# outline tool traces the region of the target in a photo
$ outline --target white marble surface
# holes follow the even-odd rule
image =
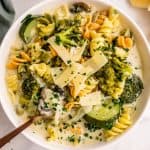
[[[150,135],[149,133],[150,129],[150,111],[147,111],[147,112],[144,117],[139,123],[127,136],[122,139],[121,139],[119,143],[115,144],[108,148],[102,149],[100,150],[128,150],[126,149],[133,150],[150,150],[150,141],[149,143]],[[126,13],[130,15],[138,24],[142,29],[149,41],[150,43],[150,12],[149,12],[145,10],[134,8],[129,5],[128,0],[107,0],[109,1],[115,5],[120,7],[121,8],[126,11]],[[2,150],[46,150],[32,143],[28,140],[22,135],[18,135],[18,136],[4,147],[3,146]],[[40,2],[42,0],[12,0],[14,6],[16,11],[16,18],[20,16],[22,13],[35,4]],[[7,118],[3,111],[1,105],[0,107],[0,137],[4,135],[13,129],[13,126]]]

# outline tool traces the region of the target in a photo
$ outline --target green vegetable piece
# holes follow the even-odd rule
[[[29,15],[22,21],[22,24],[19,31],[19,34],[21,38],[25,43],[29,43],[33,38],[35,36],[36,32],[37,18],[39,16],[35,16]]]
[[[122,93],[123,92],[124,84],[125,81],[127,77],[129,77],[132,73],[132,68],[130,64],[126,62],[122,61],[119,59],[115,57],[116,58],[113,58],[102,68],[95,74],[96,77],[99,81],[99,86],[102,91],[105,95],[108,95],[114,98],[114,99],[118,99]]]
[[[99,107],[97,106],[95,106],[91,112],[90,112],[84,117],[86,121],[100,128],[104,128],[109,129],[113,126],[114,121],[117,119],[120,112],[120,104],[116,103],[118,104],[116,104],[112,102],[107,103],[109,104],[105,104]]]
[[[22,84],[22,91],[25,98],[30,99],[31,99],[34,94],[37,93],[37,92],[39,88],[39,86],[36,80],[30,75],[30,76],[25,79]]]
[[[77,32],[75,27],[72,27],[64,31],[60,32],[57,34],[56,33],[56,38],[55,42],[59,45],[62,44],[67,47],[69,46],[73,46],[76,47],[79,43],[80,45],[82,41],[81,36],[81,34],[78,30]]]
[[[136,101],[136,100],[140,95],[141,94],[144,87],[143,86],[142,80],[136,75],[134,74],[133,73],[132,77],[127,78],[125,84],[123,92],[120,97],[120,100],[124,103],[131,103],[135,101]]]

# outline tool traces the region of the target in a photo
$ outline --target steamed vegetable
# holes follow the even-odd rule
[[[126,78],[130,76],[132,73],[132,68],[129,63],[121,61],[117,58],[114,58],[108,62],[102,69],[98,71],[95,75],[99,81],[99,87],[105,95],[111,96],[116,99],[122,94],[124,85]]]
[[[30,75],[31,76],[29,76],[25,79],[24,80],[22,84],[22,90],[24,97],[28,98],[26,99],[31,99],[34,95],[35,94],[36,94],[39,89],[39,86],[36,80]]]
[[[26,16],[26,17],[22,22],[22,24],[19,31],[19,34],[22,39],[25,43],[29,43],[34,37],[36,34],[37,19],[38,16],[35,16],[30,15]]]
[[[67,47],[70,46],[74,46],[75,48],[78,44],[82,44],[82,40],[83,41],[81,38],[82,36],[80,31],[74,27],[72,27],[68,29],[57,34],[56,33],[56,38],[55,42],[59,45],[61,44]]]
[[[55,27],[56,33],[57,33],[68,29],[74,26],[76,27],[80,27],[81,23],[81,17],[80,16],[78,17],[78,16],[72,19],[67,19],[55,20],[55,24],[56,28]]]
[[[100,128],[104,128],[108,129],[112,127],[115,120],[117,119],[120,112],[120,104],[116,104],[110,101],[111,102],[105,103],[101,106],[95,106],[91,112],[90,112],[86,115],[85,116],[85,120],[91,124],[92,124]]]
[[[124,103],[131,103],[135,101],[137,101],[135,100],[139,97],[142,92],[143,88],[143,84],[141,80],[138,76],[134,74],[135,75],[133,75],[130,77],[126,79],[125,84],[123,91],[123,93],[121,95],[120,100]]]

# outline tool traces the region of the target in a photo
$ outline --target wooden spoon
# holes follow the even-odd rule
[[[17,128],[15,129],[11,132],[4,136],[5,137],[0,138],[0,148],[10,141],[10,140],[20,133],[25,129],[31,125],[36,119],[41,118],[50,119],[53,115],[51,111],[52,110],[42,110],[43,107],[40,105],[42,105],[45,103],[41,101],[45,101],[42,99],[40,99],[39,106],[38,105],[39,113],[41,113],[37,116],[34,116],[32,117],[26,122]],[[45,87],[43,90],[43,94],[45,91]]]
[[[22,132],[22,131],[28,127],[34,122],[37,117],[42,117],[40,116],[35,116],[31,118],[26,122],[17,128],[12,131],[6,135],[4,137],[0,138],[0,149],[2,147],[17,135]]]

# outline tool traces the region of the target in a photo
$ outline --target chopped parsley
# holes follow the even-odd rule
[[[88,133],[84,133],[84,136],[87,137],[90,135]]]
[[[75,135],[71,135],[73,136],[68,136],[68,138],[67,138],[69,142],[70,142],[74,143],[75,141]]]
[[[71,64],[71,60],[69,60],[68,59],[67,64]]]
[[[59,98],[59,95],[56,93],[53,94],[54,98]]]
[[[68,116],[70,120],[71,119],[73,118],[72,115],[69,114]]]

